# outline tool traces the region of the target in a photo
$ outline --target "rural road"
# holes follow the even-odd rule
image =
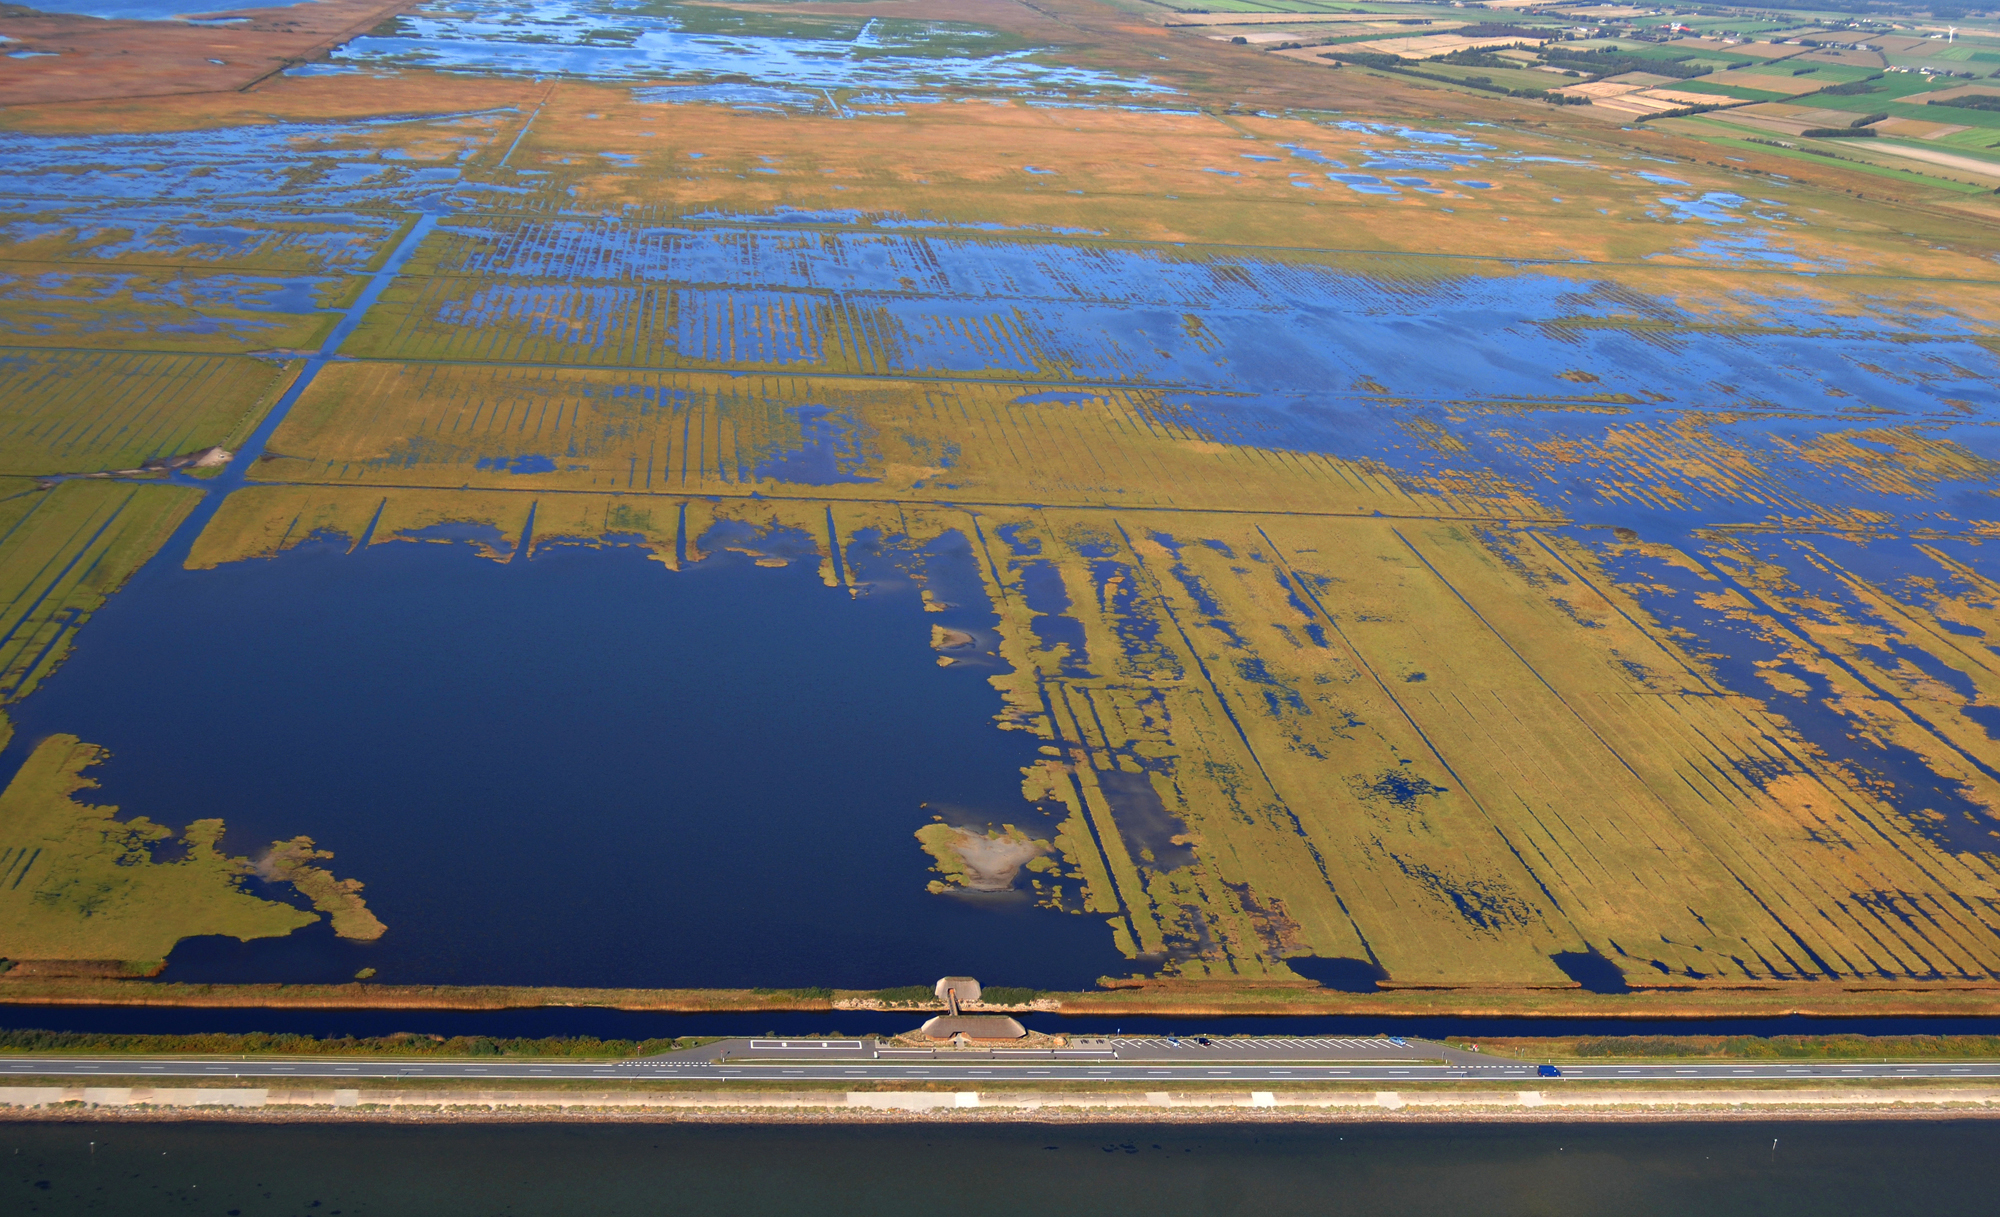
[[[1180,1041],[1108,1038],[1075,1040],[1067,1049],[900,1050],[868,1040],[730,1040],[674,1054],[616,1061],[549,1058],[478,1059],[201,1057],[0,1057],[0,1079],[41,1077],[293,1079],[327,1081],[371,1079],[629,1081],[664,1078],[723,1082],[884,1081],[983,1083],[1039,1081],[1162,1082],[1432,1081],[1469,1080],[1552,1082],[1532,1063],[1482,1061],[1478,1055],[1418,1041],[1303,1039]],[[2000,1078],[2000,1061],[1942,1061],[1916,1064],[1788,1061],[1562,1065],[1562,1080],[1963,1080]]]

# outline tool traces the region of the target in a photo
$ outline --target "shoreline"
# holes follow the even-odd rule
[[[1639,989],[1613,995],[1574,989],[1388,989],[1368,994],[1325,989],[1310,984],[1237,986],[1180,982],[1121,983],[1098,992],[1046,993],[1023,1005],[970,1004],[967,1011],[1012,1014],[1046,1013],[1069,1017],[1305,1017],[1338,1016],[1675,1020],[1801,1017],[1841,1018],[2000,1017],[2000,985],[1921,986],[1885,984],[1831,986],[1797,983],[1763,986]],[[942,1004],[884,1002],[868,991],[687,989],[613,989],[513,986],[414,986],[354,982],[328,985],[200,984],[100,977],[0,976],[0,1006],[489,1011],[559,1008],[589,1008],[670,1014],[901,1012],[920,1019],[943,1009]]]
[[[2000,1086],[1905,1089],[1523,1091],[1494,1089],[1450,1092],[1299,1091],[1206,1093],[865,1091],[724,1093],[461,1091],[398,1089],[315,1090],[263,1088],[0,1086],[0,1122],[150,1121],[154,1122],[621,1123],[741,1123],[780,1124],[915,1123],[1332,1124],[1491,1122],[1529,1123],[1965,1119],[2000,1119]]]

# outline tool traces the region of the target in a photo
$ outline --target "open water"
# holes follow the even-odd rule
[[[718,1126],[362,1126],[73,1123],[0,1125],[0,1205],[17,1214],[173,1212],[238,1217],[296,1213],[318,1217],[662,1213],[888,1215],[928,1212],[1168,1217],[1183,1214],[1531,1215],[1785,1215],[1986,1214],[1992,1211],[1990,1162],[2000,1149],[2000,1125],[1993,1122],[1795,1123],[1755,1119],[1724,1123],[1256,1127],[1244,1125]]]
[[[681,1036],[736,1036],[891,1035],[906,1032],[928,1015],[912,1011],[812,1011],[677,1013],[585,1007],[544,1007],[498,1010],[343,1009],[335,1008],[227,1008],[0,1005],[0,1029],[113,1034],[299,1034],[323,1038],[387,1036],[400,1033],[501,1038],[583,1037],[633,1041]],[[2000,1018],[1844,1018],[1600,1019],[1348,1016],[1078,1016],[1039,1012],[1020,1016],[1028,1029],[1047,1034],[1366,1036],[1391,1034],[1433,1039],[1476,1039],[1570,1035],[1640,1036],[1921,1035],[2000,1035]]]
[[[1002,703],[980,664],[940,669],[928,642],[931,623],[991,628],[991,611],[926,614],[916,584],[888,557],[849,551],[869,595],[825,587],[810,559],[772,570],[728,552],[673,573],[638,548],[552,548],[510,563],[480,556],[471,543],[376,543],[349,553],[346,541],[307,544],[278,558],[198,571],[156,561],[92,620],[89,643],[17,711],[13,764],[32,740],[63,730],[112,750],[89,797],[173,825],[218,815],[229,823],[224,848],[243,855],[304,832],[335,853],[334,872],[366,881],[365,898],[391,931],[373,944],[338,940],[324,922],[279,940],[191,939],[174,952],[166,980],[336,982],[372,966],[382,981],[468,984],[883,987],[964,972],[996,982],[1082,988],[1124,965],[1100,919],[1033,907],[1024,895],[938,899],[925,891],[930,862],[913,836],[939,805],[1053,836],[1055,819],[1021,800],[1020,780],[1040,740],[993,728]],[[968,552],[924,555],[956,599],[978,587]]]

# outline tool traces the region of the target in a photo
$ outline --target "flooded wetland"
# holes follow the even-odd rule
[[[0,751],[0,954],[26,976],[113,971],[194,981],[876,990],[958,972],[1049,991],[1098,982],[1571,993],[1584,989],[1961,994],[2000,982],[2000,245],[1991,193],[1704,138],[1689,116],[1650,123],[1427,84],[1168,28],[1163,5],[750,5],[553,1],[381,7],[274,74],[138,106],[24,100],[0,110]]]

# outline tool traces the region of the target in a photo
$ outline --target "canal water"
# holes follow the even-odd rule
[[[0,1004],[0,1030],[32,1030],[114,1035],[295,1034],[325,1039],[403,1034],[505,1038],[581,1037],[639,1041],[684,1036],[740,1036],[891,1035],[907,1032],[929,1015],[921,1011],[795,1011],[680,1013],[581,1007],[475,1010],[48,1006]],[[1356,1036],[1395,1035],[1434,1039],[1475,1039],[1554,1036],[1784,1036],[1807,1035],[1914,1036],[2000,1035],[2000,1018],[1843,1018],[1599,1019],[1412,1017],[1376,1015],[1312,1016],[1071,1016],[1037,1011],[1020,1017],[1029,1030],[1049,1034]]]
[[[1069,1214],[1165,1216],[1203,1214],[1536,1215],[1784,1215],[1983,1214],[1992,1212],[1991,1160],[2000,1149],[2000,1121],[1787,1122],[1754,1118],[1731,1122],[1610,1124],[1210,1125],[757,1126],[585,1125],[253,1125],[102,1123],[0,1124],[0,1206],[16,1214],[175,1212],[233,1217],[296,1214],[314,1217],[587,1214],[858,1214]]]

